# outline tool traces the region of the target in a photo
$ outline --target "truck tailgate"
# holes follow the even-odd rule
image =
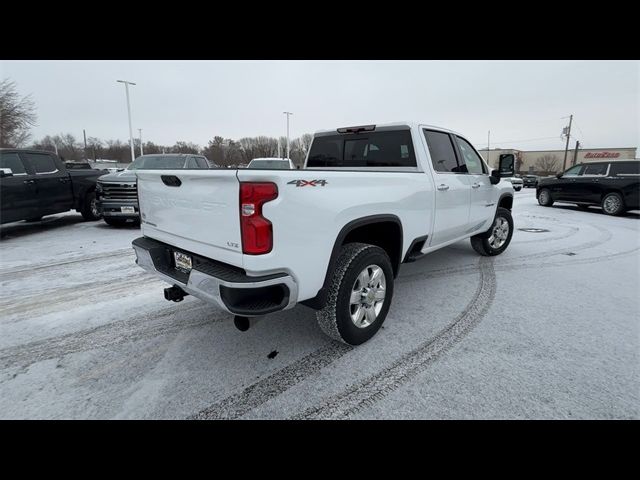
[[[141,218],[141,227],[143,235],[172,245],[178,245],[182,249],[237,266],[242,266],[242,250],[239,211],[239,184],[235,170],[137,170],[137,181]]]

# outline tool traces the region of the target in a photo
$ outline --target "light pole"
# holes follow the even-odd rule
[[[133,138],[132,128],[131,113],[129,96],[129,92],[128,85],[136,85],[136,83],[124,80],[117,80],[117,82],[125,84],[126,95],[128,114],[129,125],[130,137],[131,159],[132,163],[135,159],[135,156]]]
[[[142,134],[142,129],[138,128],[139,132],[140,148],[141,156],[144,155],[143,151]]]
[[[293,114],[292,112],[286,112],[286,111],[282,113],[287,115],[287,159],[290,159],[290,151],[289,132],[289,116]]]

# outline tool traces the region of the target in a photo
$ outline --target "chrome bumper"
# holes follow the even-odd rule
[[[182,282],[156,269],[149,251],[134,244],[133,247],[136,254],[136,263],[145,270],[155,275],[170,284],[178,286],[188,293],[206,302],[210,303],[231,314],[240,314],[244,316],[256,316],[261,315],[265,313],[251,313],[234,311],[227,306],[222,298],[220,286],[232,289],[253,289],[277,285],[285,285],[289,290],[288,301],[280,310],[290,309],[295,306],[298,292],[297,284],[290,275],[282,276],[267,280],[251,282],[252,281],[234,282],[225,280],[194,269],[190,271],[187,283]]]

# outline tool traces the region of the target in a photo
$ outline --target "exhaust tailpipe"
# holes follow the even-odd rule
[[[185,296],[190,295],[175,284],[174,286],[170,287],[164,289],[164,296],[166,300],[175,302],[179,302],[183,300]]]
[[[238,330],[243,332],[248,331],[250,327],[255,325],[259,321],[261,317],[248,317],[237,315],[234,318],[234,325]]]

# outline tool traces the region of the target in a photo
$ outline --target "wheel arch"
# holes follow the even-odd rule
[[[325,274],[323,285],[316,296],[300,303],[315,309],[321,309],[325,305],[327,292],[331,279],[331,273],[334,268],[342,246],[347,243],[360,242],[378,246],[386,251],[390,258],[395,278],[398,274],[401,261],[402,263],[403,235],[402,222],[398,216],[391,214],[378,214],[354,219],[343,226],[336,238]]]

